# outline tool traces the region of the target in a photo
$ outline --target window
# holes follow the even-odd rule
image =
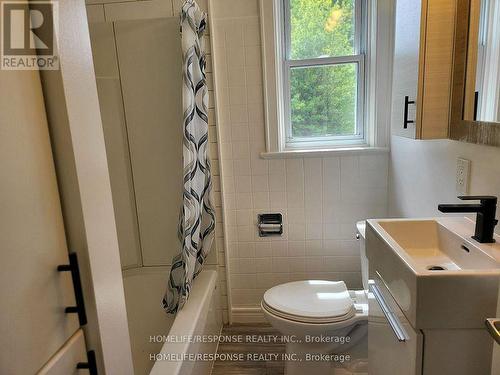
[[[261,4],[264,63],[264,84],[266,88],[266,117],[268,152],[280,152],[301,150],[364,147],[378,147],[374,129],[377,101],[374,90],[379,81],[374,70],[376,57],[373,49],[379,37],[375,34],[377,20],[377,8],[365,0],[261,0]],[[382,86],[387,86],[388,77],[384,72],[383,77],[386,81]],[[380,45],[386,54],[385,41]],[[367,97],[374,98],[368,102]]]
[[[282,90],[285,148],[306,148],[312,146],[339,145],[364,143],[364,74],[365,58],[363,45],[364,41],[363,9],[361,0],[282,0],[282,49]]]

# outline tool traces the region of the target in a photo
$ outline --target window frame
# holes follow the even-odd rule
[[[355,24],[354,55],[300,59],[294,60],[290,59],[291,43],[291,17],[290,0],[277,0],[279,7],[277,15],[279,19],[275,20],[281,34],[280,47],[277,52],[281,71],[278,78],[278,86],[281,91],[280,99],[282,111],[281,118],[280,145],[282,150],[295,150],[300,149],[305,150],[323,147],[340,147],[366,145],[366,118],[365,113],[366,93],[365,89],[366,73],[367,16],[365,0],[355,0]],[[291,108],[291,96],[290,77],[293,68],[326,67],[344,64],[356,64],[357,70],[356,134],[344,136],[316,137],[292,137]]]
[[[338,144],[305,145],[301,148],[286,148],[283,127],[283,91],[280,84],[282,77],[281,61],[283,32],[281,25],[283,18],[280,14],[282,8],[279,3],[283,0],[259,0],[260,12],[261,43],[262,59],[262,80],[264,99],[264,109],[263,118],[265,134],[265,147],[261,154],[261,158],[266,159],[298,158],[307,157],[321,157],[337,155],[353,155],[377,153],[386,153],[389,149],[391,133],[392,76],[394,33],[394,17],[395,10],[392,3],[384,0],[365,0],[366,22],[366,51],[365,74],[366,78],[364,90],[366,94],[364,119],[365,123],[365,144]]]

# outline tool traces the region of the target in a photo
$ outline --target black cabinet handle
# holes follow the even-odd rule
[[[411,101],[409,100],[409,96],[405,96],[404,115],[404,129],[406,129],[408,128],[408,124],[412,124],[416,122],[412,120],[408,120],[408,106],[411,104],[415,104],[415,101]]]
[[[95,353],[93,350],[87,352],[87,362],[81,362],[77,363],[76,368],[79,369],[88,369],[90,375],[98,375],[96,361]]]
[[[479,91],[475,91],[474,98],[474,114],[473,121],[477,121],[478,113],[479,95]]]
[[[80,276],[77,255],[76,253],[70,253],[69,256],[70,265],[60,265],[56,268],[58,272],[71,272],[74,289],[76,304],[76,306],[70,306],[65,308],[66,313],[78,313],[79,323],[81,327],[87,324],[87,319]]]

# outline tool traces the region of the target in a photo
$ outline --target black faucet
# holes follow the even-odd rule
[[[474,236],[472,238],[481,243],[495,243],[494,234],[494,229],[498,222],[496,219],[496,215],[497,197],[493,196],[459,196],[458,198],[462,200],[479,200],[480,204],[441,204],[437,207],[439,211],[445,213],[477,213],[477,216]]]

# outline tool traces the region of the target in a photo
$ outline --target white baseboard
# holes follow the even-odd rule
[[[267,322],[262,311],[260,307],[250,307],[246,308],[231,308],[232,319],[232,323],[265,323]]]

